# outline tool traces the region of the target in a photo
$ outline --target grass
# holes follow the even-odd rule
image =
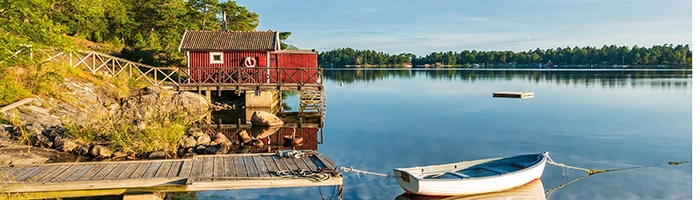
[[[26,129],[24,125],[20,120],[18,116],[17,111],[15,109],[15,114],[11,116],[9,120],[9,124],[17,128],[17,133],[15,133],[14,137],[22,144],[30,144],[31,139],[31,135]]]
[[[0,65],[0,106],[7,105],[28,97],[36,96],[56,99],[79,107],[83,107],[82,103],[70,95],[63,95],[69,91],[61,86],[65,78],[78,82],[85,82],[94,84],[102,94],[117,101],[129,96],[131,89],[142,88],[151,85],[147,80],[137,80],[127,75],[131,72],[127,70],[116,76],[100,74],[94,74],[85,69],[72,67],[67,61],[35,62],[47,58],[38,58],[33,61],[19,64],[12,66]],[[95,120],[85,126],[71,124],[65,125],[66,130],[64,134],[74,138],[78,144],[97,143],[108,144],[113,150],[119,148],[125,151],[140,154],[156,151],[164,151],[174,154],[182,137],[193,121],[184,113],[155,115],[148,119],[145,128],[138,129],[132,122],[102,113],[92,113]],[[21,128],[16,138],[22,143],[27,144],[32,136],[25,130]],[[16,127],[23,127],[17,117],[8,119],[0,119],[0,123],[11,124]],[[135,70],[130,74],[139,74]]]
[[[125,152],[134,153],[145,156],[146,153],[157,151],[165,151],[172,155],[176,153],[180,141],[182,137],[186,132],[193,121],[187,117],[184,113],[179,113],[174,116],[168,116],[161,114],[157,114],[143,121],[147,122],[144,129],[140,129],[131,122],[118,118],[107,118],[99,120],[99,123],[88,126],[68,125],[66,133],[76,140],[76,142],[84,144],[94,142],[110,144],[111,149],[123,149]]]

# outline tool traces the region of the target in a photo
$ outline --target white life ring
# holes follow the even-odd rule
[[[243,62],[244,66],[247,67],[251,68],[256,66],[256,60],[252,57],[246,57]]]

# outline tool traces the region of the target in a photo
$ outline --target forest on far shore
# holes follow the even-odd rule
[[[543,50],[539,48],[532,50],[519,52],[507,51],[488,51],[466,50],[459,52],[452,51],[444,52],[434,52],[424,56],[417,56],[411,53],[389,54],[372,50],[357,50],[350,48],[343,48],[320,52],[319,57],[319,66],[331,68],[354,67],[402,67],[410,64],[414,67],[537,67],[541,66],[550,67],[554,66],[585,67],[608,66],[614,67],[643,66],[677,68],[692,68],[692,52],[689,45],[680,45],[666,44],[649,47],[640,47],[636,45],[632,47],[611,45],[605,45],[601,48],[591,47],[569,47]]]

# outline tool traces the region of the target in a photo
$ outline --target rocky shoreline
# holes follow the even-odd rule
[[[94,126],[98,119],[108,119],[128,121],[136,130],[142,130],[153,124],[151,116],[173,116],[184,113],[193,122],[203,119],[213,110],[234,109],[241,106],[243,102],[234,102],[212,103],[200,94],[174,91],[153,86],[131,91],[128,97],[117,99],[105,91],[109,89],[85,82],[66,80],[61,86],[69,91],[64,94],[69,100],[46,99],[37,97],[23,100],[21,105],[9,106],[0,110],[0,117],[13,122],[0,123],[0,165],[25,164],[34,164],[54,162],[64,162],[110,160],[161,159],[191,156],[197,154],[225,154],[237,149],[242,149],[246,146],[259,146],[257,137],[275,132],[284,122],[274,115],[266,112],[255,112],[250,122],[257,127],[251,134],[242,129],[236,133],[239,140],[233,142],[225,135],[212,129],[200,129],[196,124],[183,132],[175,153],[164,149],[147,152],[136,152],[119,147],[107,141],[94,141],[87,143],[65,133],[70,128]],[[166,118],[161,123],[168,123],[172,119]],[[30,145],[24,145],[19,141],[26,141]]]
[[[148,87],[132,91],[127,98],[118,99],[108,92],[110,86],[97,86],[91,83],[66,79],[60,86],[69,92],[64,92],[62,100],[37,97],[23,100],[23,104],[0,110],[0,117],[6,120],[0,121],[0,151],[3,155],[0,159],[0,164],[33,164],[47,162],[84,160],[137,159],[150,158],[162,158],[173,157],[172,153],[160,151],[148,152],[140,152],[126,151],[113,145],[97,142],[85,143],[65,134],[67,129],[71,127],[87,127],[101,122],[96,119],[112,118],[129,122],[139,129],[144,129],[151,121],[154,116],[166,116],[166,121],[160,123],[168,123],[167,116],[183,113],[194,121],[201,119],[208,115],[212,107],[208,100],[201,95],[194,93],[173,91],[156,87]],[[20,144],[20,141],[28,143],[32,146]],[[43,157],[43,159],[32,159],[35,157]]]

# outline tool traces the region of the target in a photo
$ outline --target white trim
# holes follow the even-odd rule
[[[178,48],[178,52],[181,52],[182,45],[184,41],[185,35],[187,34],[187,30],[185,30],[185,33],[184,31],[183,35],[181,39],[181,42]]]
[[[280,50],[281,50],[281,42],[279,36],[279,32],[277,31],[274,32],[275,36],[275,51]]]
[[[268,51],[265,53],[267,54],[266,57],[267,75],[267,83],[270,83],[270,51]]]
[[[190,61],[190,51],[186,51],[187,57],[187,75],[188,77],[187,82],[188,84],[191,78],[191,74]]]
[[[209,52],[210,64],[223,64],[224,58],[224,53],[222,52]],[[215,56],[219,55],[219,60],[215,60]]]

